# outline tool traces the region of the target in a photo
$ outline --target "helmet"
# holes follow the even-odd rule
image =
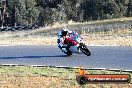
[[[61,31],[61,33],[62,35],[60,36],[66,36],[68,32],[68,29],[64,27],[63,27]]]
[[[63,27],[61,31],[69,31],[67,28]]]
[[[66,36],[68,32],[69,31],[62,31],[62,36]]]

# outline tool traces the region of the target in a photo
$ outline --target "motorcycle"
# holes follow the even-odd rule
[[[79,35],[75,35],[70,38],[77,43],[77,45],[73,45],[70,41],[67,45],[66,48],[60,48],[59,42],[56,43],[58,43],[58,46],[62,51],[63,52],[69,56],[70,56],[74,53],[82,54],[82,53],[88,56],[92,55],[91,54],[90,50],[89,50],[85,44],[83,42],[83,38]],[[59,39],[57,40],[59,41]]]

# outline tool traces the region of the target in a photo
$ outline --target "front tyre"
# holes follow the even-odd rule
[[[85,44],[82,43],[81,42],[79,47],[80,49],[85,55],[90,56],[91,54],[90,50],[89,50]]]

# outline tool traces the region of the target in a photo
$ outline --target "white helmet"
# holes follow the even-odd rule
[[[60,38],[60,35],[61,37],[63,32],[68,32],[68,29],[64,27],[63,27],[58,34]]]
[[[63,27],[61,31],[69,31],[67,28]]]

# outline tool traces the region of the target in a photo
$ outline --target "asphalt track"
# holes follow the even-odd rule
[[[92,54],[91,56],[87,56],[83,54],[73,54],[72,56],[68,57],[63,53],[62,53],[57,46],[34,46],[23,45],[19,46],[0,46],[0,63],[1,65],[8,64],[26,65],[35,65],[52,66],[58,66],[75,67],[82,66],[85,68],[91,69],[94,68],[98,68],[115,69],[128,70],[132,70],[132,47],[128,46],[129,47],[117,46],[89,46],[87,47],[91,50]]]

